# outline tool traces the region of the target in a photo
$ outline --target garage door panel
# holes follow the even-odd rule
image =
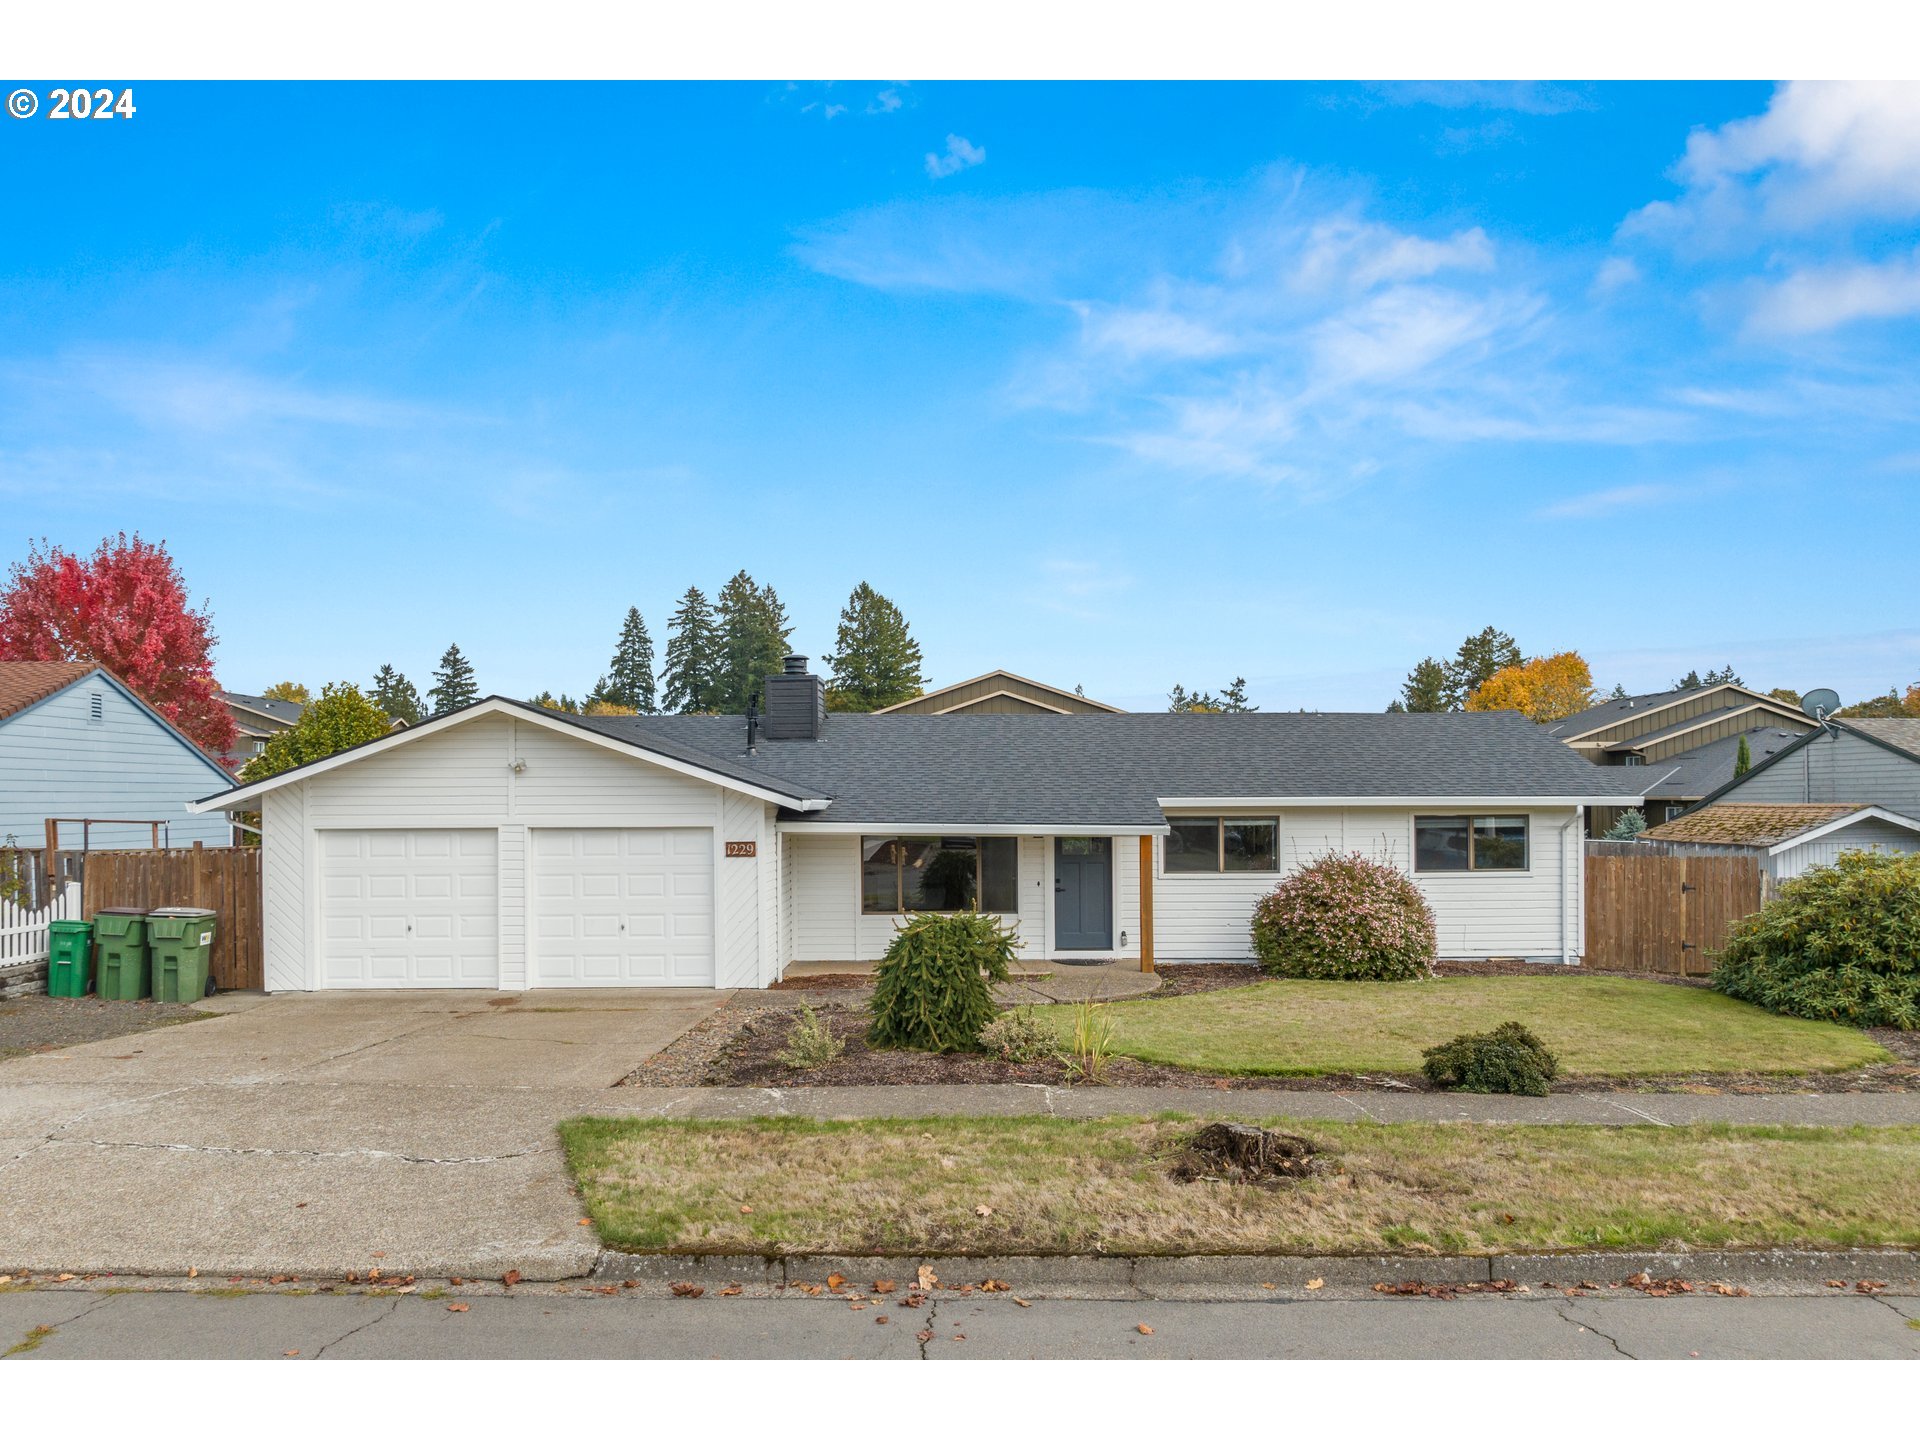
[[[534,831],[530,848],[534,857],[531,980],[534,985],[711,985],[714,981],[711,910],[713,901],[712,830],[703,829]]]
[[[399,831],[321,832],[321,982],[331,988],[379,987],[494,986],[498,984],[497,837],[493,831]]]

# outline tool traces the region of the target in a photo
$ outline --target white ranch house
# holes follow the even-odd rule
[[[1585,806],[1632,804],[1607,774],[1517,715],[1266,714],[826,715],[821,683],[797,656],[767,684],[767,713],[754,728],[741,716],[571,717],[497,697],[290,772],[198,801],[195,811],[259,808],[263,820],[266,983],[270,990],[422,987],[769,986],[793,963],[876,961],[905,912],[979,906],[1017,926],[1027,960],[1245,959],[1252,905],[1288,870],[1329,852],[1357,851],[1408,869],[1434,906],[1442,957],[1577,960],[1582,946],[1582,817]]]

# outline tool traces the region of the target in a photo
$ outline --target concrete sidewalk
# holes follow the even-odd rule
[[[1540,1098],[1431,1092],[1235,1090],[1157,1087],[1055,1087],[1035,1084],[763,1088],[622,1088],[598,1097],[594,1112],[697,1118],[796,1116],[820,1118],[914,1117],[947,1115],[1089,1117],[1170,1112],[1274,1118],[1514,1124],[1678,1125],[1703,1122],[1761,1125],[1920,1125],[1920,1093],[1721,1095],[1610,1093],[1573,1093]]]

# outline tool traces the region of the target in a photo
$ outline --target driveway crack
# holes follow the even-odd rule
[[[322,1358],[331,1348],[376,1325],[391,1317],[397,1310],[401,1302],[401,1297],[395,1297],[384,1312],[352,1328],[322,1345],[312,1358],[316,1360]]]
[[[919,1358],[925,1360],[929,1358],[929,1346],[937,1337],[934,1326],[939,1312],[939,1302],[936,1297],[929,1304],[925,1320],[921,1328],[920,1335],[926,1338],[918,1338]]]
[[[1633,1360],[1639,1358],[1625,1350],[1614,1337],[1600,1330],[1588,1321],[1576,1318],[1572,1311],[1570,1302],[1553,1305],[1554,1311],[1564,1320],[1580,1329],[1591,1333],[1606,1341],[1621,1357]]]

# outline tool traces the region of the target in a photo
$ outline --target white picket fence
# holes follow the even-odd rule
[[[50,951],[48,926],[51,921],[79,918],[82,905],[80,883],[69,881],[57,885],[46,907],[38,909],[29,909],[0,898],[0,972],[15,966],[30,964],[48,959]]]

